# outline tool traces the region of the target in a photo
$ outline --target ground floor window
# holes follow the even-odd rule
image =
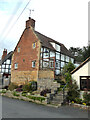
[[[84,89],[90,90],[90,76],[80,76],[80,89],[82,90],[86,90]]]

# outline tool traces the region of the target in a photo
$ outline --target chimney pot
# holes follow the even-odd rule
[[[2,61],[5,57],[6,55],[7,57],[7,49],[4,48],[3,54],[2,57]]]

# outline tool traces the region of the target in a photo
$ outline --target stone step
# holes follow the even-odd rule
[[[56,101],[52,101],[51,104],[58,104],[56,105],[63,103],[63,101],[59,101],[59,102]]]

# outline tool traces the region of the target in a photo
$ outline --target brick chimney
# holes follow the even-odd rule
[[[35,20],[30,17],[29,16],[29,20],[26,21],[26,28],[30,28],[29,27],[35,28]]]
[[[2,57],[2,61],[5,57],[6,55],[7,57],[7,49],[4,49]]]

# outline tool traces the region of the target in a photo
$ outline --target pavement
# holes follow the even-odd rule
[[[8,98],[9,97],[2,97],[2,118],[88,118],[88,114],[89,114],[87,110],[83,110],[78,108],[75,108],[71,106],[62,106],[58,108],[50,107],[42,105],[41,105],[34,103],[20,100]],[[1,104],[1,101],[0,103]],[[1,109],[1,106],[0,107]]]

